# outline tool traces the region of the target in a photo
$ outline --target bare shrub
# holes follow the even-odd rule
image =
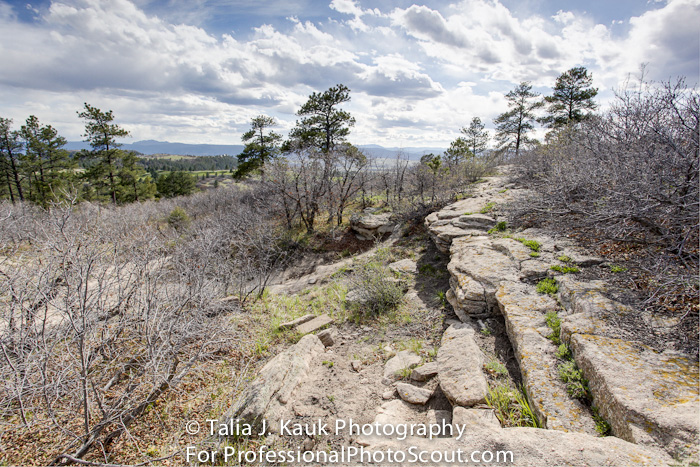
[[[236,263],[232,243],[245,247],[240,230],[226,230],[238,217],[240,197],[230,197],[222,189],[221,193],[193,198],[187,206],[197,220],[185,231],[166,230],[165,215],[173,209],[174,203],[144,203],[107,210],[86,204],[35,212],[22,222],[12,209],[1,211],[7,220],[17,219],[17,230],[2,232],[3,255],[0,259],[0,300],[2,312],[0,323],[0,414],[5,424],[18,417],[22,425],[36,429],[53,426],[64,445],[54,453],[57,461],[63,453],[80,459],[96,451],[104,459],[111,446],[151,404],[180,382],[199,362],[237,337],[219,315],[224,307],[216,299],[224,295]],[[226,212],[231,213],[228,225],[214,222]],[[254,213],[242,216],[250,220]]]
[[[638,282],[647,294],[649,306],[663,306],[663,302],[677,302],[680,296],[697,297],[698,243],[700,239],[698,213],[700,205],[698,188],[700,111],[698,91],[680,80],[658,84],[641,81],[635,86],[627,85],[616,93],[616,99],[608,111],[551,135],[545,145],[521,158],[519,162],[525,179],[538,193],[531,200],[513,208],[511,222],[522,222],[533,216],[538,219],[547,218],[555,225],[559,224],[584,232],[588,241],[607,242],[618,250],[644,252],[634,256],[642,273]],[[684,302],[685,311],[697,315],[697,299]]]
[[[346,299],[350,308],[360,315],[375,315],[384,313],[397,307],[403,298],[404,292],[402,284],[394,278],[388,267],[376,261],[372,261],[358,267],[348,279],[348,292]]]

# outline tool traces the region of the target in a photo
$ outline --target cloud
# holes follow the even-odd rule
[[[334,0],[330,3],[329,7],[341,13],[353,15],[359,17],[363,15],[363,10],[358,6],[354,0]]]
[[[383,8],[364,8],[362,0],[329,0],[328,10],[306,0],[293,3],[241,1],[237,26],[245,27],[243,33],[218,22],[222,12],[232,16],[230,2],[223,0],[64,0],[32,4],[35,21],[0,0],[0,97],[5,115],[21,122],[30,114],[40,112],[40,120],[63,126],[73,140],[83,131],[75,113],[85,101],[102,108],[110,108],[138,139],[167,139],[188,142],[237,142],[253,116],[264,113],[277,117],[286,131],[295,123],[295,112],[313,91],[322,91],[340,82],[352,88],[352,101],[346,106],[358,120],[350,140],[362,143],[446,145],[474,115],[487,122],[507,107],[502,97],[520,81],[529,80],[542,92],[547,92],[559,74],[573,66],[586,65],[603,95],[646,61],[656,80],[683,73],[696,82],[699,57],[697,34],[698,0],[675,0],[652,4],[647,12],[635,18],[620,16],[629,27],[598,24],[585,14],[561,10],[553,15],[516,15],[497,0],[459,0],[448,5],[434,1],[397,8],[395,2],[372,3]]]
[[[664,80],[678,76],[686,76],[696,83],[698,78],[698,60],[700,56],[700,42],[698,38],[698,18],[700,18],[700,3],[696,0],[669,0],[667,5],[662,8],[648,11],[639,17],[634,17],[630,19],[631,28],[628,39],[624,42],[627,57],[625,65],[630,72],[636,71],[641,63],[650,63],[651,79]]]
[[[391,15],[395,25],[399,25],[405,29],[407,33],[419,39],[456,47],[468,47],[470,44],[465,35],[461,32],[457,30],[453,30],[443,16],[437,11],[424,6],[414,5],[405,10],[397,9]]]

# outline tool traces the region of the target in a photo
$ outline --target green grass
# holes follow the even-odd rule
[[[526,394],[523,389],[518,390],[510,387],[503,382],[492,388],[490,388],[486,397],[487,404],[494,409],[496,415],[503,427],[530,427],[541,428],[540,423],[531,408]]]
[[[559,345],[559,346],[556,353],[557,357],[563,360],[568,361],[572,360],[573,357],[571,351],[567,345],[563,343]]]
[[[538,282],[536,287],[536,291],[541,294],[547,294],[553,297],[558,291],[558,284],[555,278],[545,278]]]
[[[612,264],[611,265],[610,263],[609,268],[612,273],[619,273],[626,272],[628,269],[625,267],[620,266]]]
[[[572,261],[572,260],[569,256],[563,255],[562,255],[557,258],[557,259],[562,262],[567,263]]]
[[[551,311],[546,314],[545,319],[547,326],[553,331],[548,337],[553,343],[557,345],[561,344],[560,338],[561,326],[561,321],[556,311]]]
[[[438,291],[436,294],[436,298],[437,298],[442,308],[443,308],[447,307],[448,303],[448,301],[446,297],[446,292],[444,291]]]
[[[535,258],[540,257],[540,253],[534,251],[530,253],[529,256]]]
[[[519,238],[514,238],[515,240],[520,242],[525,246],[529,248],[533,251],[538,253],[542,245],[538,242],[539,241],[526,239],[522,237],[517,237]]]
[[[564,274],[571,273],[579,273],[580,271],[579,267],[574,266],[570,266],[552,265],[550,269]]]
[[[567,361],[559,365],[558,371],[560,380],[566,384],[567,393],[573,398],[584,400],[590,400],[590,392],[588,386],[588,381],[583,376],[583,374],[574,361]]]
[[[494,202],[488,202],[479,212],[482,214],[486,214],[494,210],[495,206],[496,206]]]
[[[492,333],[490,329],[486,327],[485,327],[480,330],[480,333],[485,336],[490,336]]]
[[[328,368],[332,368],[334,366],[334,362],[332,361],[322,361],[322,364],[328,367]]]
[[[419,274],[427,276],[435,276],[437,272],[437,269],[432,265],[427,263],[419,266],[418,270]]]
[[[598,432],[599,436],[604,437],[612,435],[612,429],[609,423],[600,415],[597,407],[591,407],[593,417],[596,427],[596,431]]]
[[[497,378],[508,375],[508,372],[506,368],[503,364],[496,360],[492,360],[485,364],[484,365],[484,370],[489,374]]]
[[[396,345],[398,350],[409,350],[414,353],[419,354],[423,346],[424,342],[420,339],[416,338],[413,338],[406,341],[399,341]]]
[[[489,234],[493,234],[499,232],[505,232],[507,229],[507,222],[503,221],[501,221],[497,223],[496,224],[493,228],[489,229],[487,233]]]

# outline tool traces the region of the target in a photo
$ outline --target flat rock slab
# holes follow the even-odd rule
[[[393,357],[386,362],[384,369],[382,382],[386,385],[388,385],[400,379],[403,376],[400,374],[403,370],[410,369],[420,364],[422,360],[417,354],[408,350],[404,350],[399,352]]]
[[[443,438],[452,437],[454,432],[451,428],[453,416],[453,412],[446,410],[439,410],[429,409],[426,415],[426,423],[429,425],[436,425],[442,427],[437,437]]]
[[[438,352],[438,376],[442,390],[451,403],[455,406],[464,406],[469,407],[484,402],[488,391],[488,385],[482,369],[485,358],[475,340],[475,332],[472,328],[465,325],[459,326],[452,325],[443,334],[441,346]]]
[[[699,422],[700,405],[698,395],[698,363],[670,352],[659,353],[649,348],[639,348],[639,344],[634,345],[623,340],[584,334],[572,334],[568,341],[574,353],[577,364],[589,381],[589,386],[600,413],[610,424],[614,435],[635,443],[661,447],[684,459],[698,460]]]
[[[437,362],[430,362],[415,368],[411,374],[411,379],[415,381],[422,382],[426,381],[437,375],[438,371],[438,366]]]
[[[583,282],[570,277],[561,277],[560,282],[560,298],[573,313],[561,318],[561,337],[572,349],[576,363],[589,381],[589,386],[600,414],[610,423],[614,435],[635,443],[661,447],[678,458],[698,462],[699,455],[700,419],[699,369],[698,362],[669,351],[659,352],[637,342],[631,342],[616,336],[615,322],[628,315],[640,312],[606,297],[607,286],[599,281]]]
[[[294,390],[307,374],[311,363],[315,356],[324,351],[324,346],[316,335],[307,335],[294,345],[281,353],[268,362],[260,371],[257,377],[245,390],[231,408],[222,418],[226,420],[240,421],[252,425],[255,429],[259,428],[263,419],[268,420],[270,428],[278,425],[283,406],[288,403]]]
[[[474,229],[486,231],[494,226],[496,222],[494,218],[484,214],[470,214],[468,215],[464,215],[452,220],[452,225],[466,229]]]
[[[470,409],[462,407],[454,407],[452,415],[452,423],[454,426],[454,432],[458,433],[457,425],[463,426],[465,431],[469,431],[469,432],[481,430],[485,428],[496,429],[500,429],[501,425],[496,416],[493,409]]]
[[[411,259],[407,258],[392,263],[388,265],[389,269],[395,272],[401,273],[405,273],[414,274],[417,272],[417,265],[415,261]]]
[[[365,449],[373,451],[406,450],[411,447],[419,451],[450,453],[446,459],[459,449],[463,452],[462,462],[428,462],[432,466],[481,465],[505,465],[519,467],[564,466],[664,466],[676,463],[673,459],[662,451],[646,446],[636,445],[614,437],[597,437],[582,433],[569,433],[560,431],[531,428],[494,428],[483,424],[480,429],[465,433],[459,441],[456,437],[432,439],[413,437],[401,441],[379,437],[369,439]],[[492,461],[475,464],[468,459],[471,452],[493,452]],[[512,461],[510,457],[501,462],[496,462],[497,453],[512,453]],[[392,464],[398,466],[414,466],[418,464],[407,462]]]
[[[505,320],[506,329],[522,374],[523,385],[528,395],[532,409],[542,425],[549,429],[583,432],[596,435],[595,424],[588,413],[588,409],[579,401],[568,396],[565,385],[558,378],[558,360],[555,353],[558,348],[546,337],[550,332],[545,323],[545,314],[556,309],[556,304],[553,299],[546,295],[537,294],[533,287],[520,283],[506,282],[501,284],[495,296]]]
[[[296,327],[297,332],[304,334],[307,334],[315,331],[333,322],[332,318],[325,314],[317,317]]]
[[[420,388],[408,383],[397,383],[396,388],[400,397],[405,401],[414,404],[425,405],[432,395],[432,391],[422,388]]]
[[[298,326],[314,319],[317,316],[312,314],[308,314],[291,321],[280,324],[279,329],[283,330],[290,329],[294,328]]]

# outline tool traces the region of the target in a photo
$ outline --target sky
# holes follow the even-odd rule
[[[85,125],[77,115],[85,103],[113,112],[116,122],[131,133],[130,142],[149,139],[184,143],[241,144],[241,135],[250,128],[250,118],[263,114],[274,117],[279,125],[276,130],[286,136],[298,118],[295,114],[312,92],[321,92],[339,83],[350,87],[351,101],[342,106],[357,119],[348,140],[355,144],[377,144],[387,147],[446,147],[474,117],[479,117],[492,132],[494,117],[508,109],[504,95],[525,80],[543,95],[549,95],[558,75],[574,66],[585,66],[592,75],[601,109],[611,104],[614,90],[639,77],[643,63],[647,80],[668,81],[684,75],[688,84],[697,85],[700,72],[700,0],[464,0],[460,1],[380,0],[38,0],[33,2],[0,0],[0,117],[12,118],[16,129],[32,114],[44,124],[51,124],[70,141],[81,140]]]

